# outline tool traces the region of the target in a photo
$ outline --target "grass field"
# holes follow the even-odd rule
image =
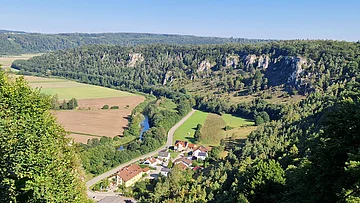
[[[177,106],[173,101],[169,99],[164,98],[158,101],[159,109],[169,110],[174,112],[178,111],[176,110]]]
[[[86,99],[107,98],[120,97],[135,96],[134,94],[126,92],[103,87],[85,84],[79,83],[72,81],[60,79],[50,78],[44,78],[29,76],[25,76],[25,78],[29,83],[30,86],[34,88],[41,88],[41,92],[48,94],[53,95],[57,94],[59,99],[61,100],[65,99],[68,100],[72,98],[76,98],[77,100]]]
[[[78,101],[79,106],[77,110],[55,111],[52,113],[57,117],[58,121],[69,133],[69,137],[74,138],[75,142],[87,143],[87,139],[100,138],[101,136],[114,137],[123,133],[124,127],[128,126],[128,121],[127,117],[131,114],[132,109],[142,102],[145,98],[141,96],[130,93],[97,86],[79,83],[63,79],[34,77],[32,76],[24,76],[24,77],[32,88],[41,88],[41,92],[52,95],[57,94],[60,102],[64,99],[68,100],[75,97]],[[112,106],[119,106],[119,109],[115,110],[102,110],[101,107],[106,104]],[[119,140],[119,143],[123,144],[136,138],[132,137],[128,138]]]
[[[177,140],[186,140],[192,142],[194,142],[194,138],[193,138],[197,124],[201,124],[203,125],[208,115],[208,113],[200,111],[197,111],[187,120],[175,131],[174,136],[174,142]]]
[[[170,152],[171,159],[172,157],[173,159],[177,157],[180,153],[181,152]]]
[[[197,124],[202,124],[203,126],[201,132],[202,136],[199,144],[207,146],[216,146],[220,144],[221,139],[231,140],[240,139],[246,138],[255,128],[253,120],[246,119],[228,114],[224,114],[221,116],[216,114],[208,113],[200,111],[197,111],[175,131],[174,138],[174,142],[177,140],[184,140],[189,142],[194,143],[194,135]],[[231,126],[233,129],[225,131],[225,126]]]
[[[209,146],[216,146],[220,145],[220,140],[225,138],[225,132],[224,127],[225,129],[226,124],[222,118],[222,117],[216,114],[209,114],[207,117],[201,130],[200,142],[202,145]]]
[[[246,119],[239,117],[234,116],[230,114],[223,114],[222,117],[223,120],[225,121],[226,125],[234,128],[242,126],[254,125],[254,122],[248,119]]]
[[[24,55],[12,56],[0,56],[0,64],[2,64],[2,68],[4,68],[6,70],[10,70],[11,68],[11,63],[12,65],[13,61],[20,59],[24,59],[25,60],[30,58],[34,56],[38,56],[42,54],[22,54]],[[15,70],[16,69],[11,69],[13,70]]]

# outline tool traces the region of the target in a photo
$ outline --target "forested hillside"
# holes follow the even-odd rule
[[[252,132],[244,144],[237,147],[223,160],[212,158],[208,160],[209,166],[201,172],[173,170],[169,178],[151,182],[147,181],[138,183],[133,189],[132,195],[136,196],[142,202],[251,202],[276,203],[305,202],[309,203],[318,202],[360,202],[360,196],[360,166],[360,135],[359,131],[360,117],[360,84],[358,80],[349,83],[344,87],[328,93],[311,93],[307,99],[295,105],[284,106],[281,113],[283,117],[278,121],[274,121],[261,125],[256,131]]]
[[[141,182],[134,186],[132,194],[144,202],[289,202],[360,202],[360,153],[360,131],[359,127],[360,117],[360,43],[330,41],[280,41],[253,45],[212,45],[190,46],[168,45],[149,45],[130,47],[95,45],[50,53],[24,61],[14,61],[13,68],[19,69],[21,73],[49,76],[57,76],[108,87],[140,91],[173,98],[177,94],[191,94],[196,100],[195,107],[218,113],[227,112],[239,115],[253,116],[267,113],[271,121],[259,125],[246,140],[233,147],[226,158],[211,157],[207,162],[205,169],[199,172],[173,170],[168,179],[161,178],[157,181]],[[270,104],[259,98],[247,103],[238,103],[223,99],[225,94],[230,94],[234,97],[242,97],[248,95],[261,94],[266,91],[280,88],[292,95],[303,95],[307,98],[295,103],[281,104]]]
[[[12,67],[20,70],[20,73],[63,77],[72,79],[82,82],[111,87],[120,87],[124,89],[133,89],[146,92],[155,87],[165,87],[175,90],[188,91],[192,94],[197,96],[198,107],[219,113],[223,111],[230,112],[237,108],[231,106],[231,98],[225,96],[236,97],[253,94],[267,92],[267,97],[271,97],[277,86],[291,95],[306,95],[312,92],[324,92],[331,91],[334,86],[342,86],[359,76],[360,53],[360,43],[355,43],[332,41],[283,41],[250,45],[241,45],[237,44],[221,45],[184,46],[174,45],[149,45],[130,47],[98,45],[86,46],[64,51],[57,51],[24,61],[19,60],[14,62]]]
[[[63,128],[56,123],[56,120],[50,112],[51,102],[50,97],[45,95],[41,94],[39,90],[33,90],[28,86],[23,78],[14,79],[6,75],[0,69],[0,170],[0,202],[76,202],[80,203],[87,202],[92,202],[86,198],[85,186],[80,177],[82,173],[80,166],[79,159],[75,152],[75,147],[70,145],[71,140],[64,137],[66,133]]]
[[[14,31],[0,30],[0,55],[11,55],[27,53],[42,53],[56,50],[60,50],[72,48],[89,44],[109,44],[126,46],[142,44],[153,44],[157,43],[164,44],[213,44],[236,43],[255,43],[262,42],[267,40],[250,39],[240,38],[201,37],[186,35],[154,34],[142,33],[99,33],[95,34],[77,33],[47,34],[33,33],[29,33]]]

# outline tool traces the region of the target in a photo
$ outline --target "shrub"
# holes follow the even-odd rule
[[[113,106],[109,109],[119,109],[119,106]]]
[[[105,105],[100,109],[109,109],[109,105]]]

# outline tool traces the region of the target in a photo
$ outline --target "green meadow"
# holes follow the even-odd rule
[[[199,111],[197,110],[188,120],[175,131],[174,138],[174,142],[177,140],[182,140],[194,143],[194,135],[197,124],[201,124],[203,126],[201,132],[200,144],[207,146],[216,146],[220,144],[220,140],[231,137],[237,138],[240,137],[245,137],[250,134],[250,132],[256,128],[252,120],[246,119],[228,114],[224,114],[221,116],[216,114]],[[229,126],[233,128],[232,130],[225,131],[225,126]]]
[[[225,121],[226,125],[234,128],[242,126],[245,126],[254,125],[254,122],[248,119],[244,119],[244,118],[234,116],[230,114],[224,114],[221,116],[224,121]]]
[[[197,124],[201,124],[203,125],[209,113],[203,112],[198,110],[188,119],[175,131],[174,136],[174,142],[177,140],[186,140],[190,142],[194,142],[194,140],[193,138]]]
[[[53,95],[57,94],[59,99],[60,100],[73,98],[80,99],[86,99],[107,98],[119,97],[130,96],[134,96],[134,94],[108,88],[97,86],[79,83],[72,81],[60,79],[50,78],[42,78],[29,76],[25,76],[25,78],[28,82],[31,87],[37,88],[41,88],[41,92],[48,94]]]

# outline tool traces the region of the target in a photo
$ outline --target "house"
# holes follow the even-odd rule
[[[189,167],[187,165],[182,162],[180,162],[180,163],[175,165],[175,167],[179,167],[181,170],[185,170]]]
[[[171,170],[172,169],[166,168],[161,168],[160,173],[161,174],[165,176],[169,175],[168,174]]]
[[[192,164],[192,160],[190,160],[184,157],[177,159],[174,161],[174,166],[176,164],[180,164],[181,163],[185,165],[187,166],[185,167],[190,167]]]
[[[199,155],[197,154],[201,152],[208,153],[208,149],[203,146],[200,146],[193,151],[193,156],[197,157]]]
[[[124,167],[117,172],[116,176],[117,182],[116,180],[116,185],[120,185],[122,184],[126,187],[128,187],[132,185],[136,182],[141,179],[143,174],[143,170],[137,164],[133,164],[125,167]]]
[[[204,160],[208,157],[208,153],[206,152],[199,152],[197,158],[198,159]]]
[[[150,169],[151,168],[147,167],[142,169],[143,173],[148,174],[150,173]]]
[[[157,159],[153,157],[151,157],[147,158],[144,162],[141,163],[144,164],[154,167],[158,164],[160,164],[160,161]]]
[[[175,143],[175,147],[174,147],[178,152],[186,150],[188,146],[188,142],[184,141],[177,140]]]
[[[193,156],[197,158],[195,159],[199,159],[204,160],[206,159],[207,156],[208,158],[208,149],[202,146],[199,147],[193,151]]]
[[[166,160],[169,160],[170,158],[170,153],[165,151],[160,151],[158,154],[158,158]]]
[[[198,146],[195,144],[189,143],[188,145],[188,149],[193,150],[197,148]]]

